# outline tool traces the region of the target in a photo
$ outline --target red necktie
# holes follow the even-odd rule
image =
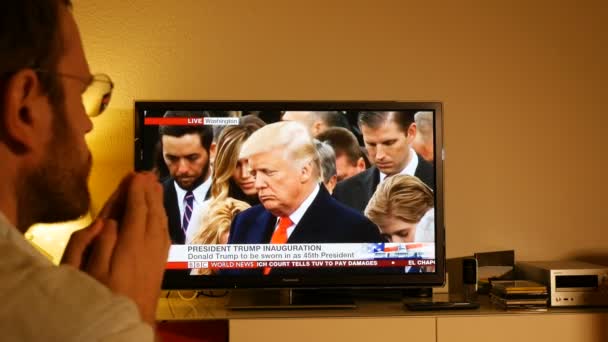
[[[279,219],[279,223],[278,227],[274,232],[271,238],[270,244],[282,244],[286,243],[288,239],[287,230],[293,223],[290,219],[289,217],[280,217]]]
[[[288,238],[287,230],[293,223],[289,217],[279,217],[279,224],[277,228],[272,235],[270,243],[273,244],[284,244],[287,242]],[[264,275],[268,275],[270,271],[270,267],[264,267]]]

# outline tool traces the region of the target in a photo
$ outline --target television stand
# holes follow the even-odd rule
[[[275,309],[333,309],[356,308],[356,306],[349,290],[344,290],[340,291],[334,290],[312,290],[290,289],[266,289],[264,290],[232,290],[226,306],[227,309],[238,310]]]
[[[402,294],[404,298],[432,298],[433,295],[432,288],[410,288],[402,290]]]

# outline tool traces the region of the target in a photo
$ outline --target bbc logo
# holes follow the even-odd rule
[[[188,261],[188,268],[192,269],[195,268],[208,268],[208,262],[202,262],[198,261],[194,262],[190,261],[189,263]]]

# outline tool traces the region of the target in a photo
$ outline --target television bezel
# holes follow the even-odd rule
[[[144,146],[143,141],[144,111],[189,110],[202,110],[283,111],[287,110],[328,111],[392,111],[407,110],[434,111],[435,197],[435,218],[436,226],[435,239],[436,269],[434,273],[390,274],[355,274],[341,273],[334,276],[326,274],[319,275],[307,274],[292,276],[190,276],[189,271],[175,270],[166,270],[162,287],[166,290],[189,289],[278,289],[282,288],[299,289],[316,289],[327,288],[338,289],[383,288],[432,287],[443,286],[445,279],[445,243],[444,180],[443,107],[442,102],[434,101],[425,102],[417,101],[229,101],[225,100],[217,101],[144,101],[136,100],[134,110],[135,135],[134,144],[135,168],[138,172],[144,168]]]

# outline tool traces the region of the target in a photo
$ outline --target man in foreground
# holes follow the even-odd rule
[[[155,313],[169,245],[166,214],[163,208],[162,188],[153,174],[131,174],[126,177],[91,226],[73,235],[64,254],[63,265],[56,267],[29,245],[22,235],[30,225],[37,222],[56,222],[74,219],[86,213],[90,202],[87,181],[91,165],[91,156],[83,136],[92,129],[92,123],[85,112],[81,96],[98,78],[91,76],[83,51],[77,27],[69,8],[69,0],[5,0],[0,6],[0,136],[0,248],[2,254],[0,261],[0,330],[4,341],[149,341],[154,339]]]

